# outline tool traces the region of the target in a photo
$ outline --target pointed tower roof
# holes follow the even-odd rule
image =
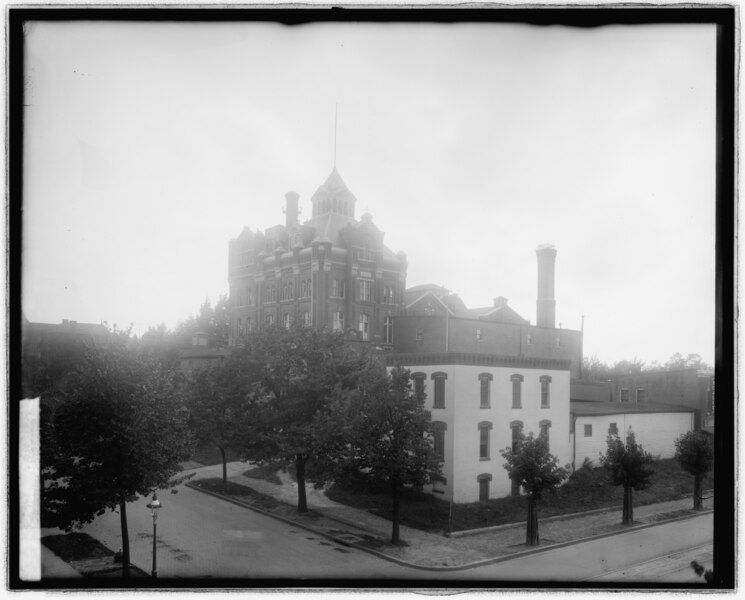
[[[313,204],[322,200],[335,198],[339,200],[344,200],[352,203],[356,202],[356,198],[349,189],[341,177],[335,166],[326,180],[317,190],[310,199]]]

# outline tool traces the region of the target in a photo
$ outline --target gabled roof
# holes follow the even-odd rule
[[[404,309],[409,309],[424,299],[429,296],[441,306],[445,309],[446,312],[452,315],[454,314],[450,307],[446,304],[432,291],[425,291],[414,300],[406,305]]]
[[[324,242],[329,241],[336,245],[340,245],[340,231],[350,224],[355,222],[353,218],[334,213],[327,213],[308,220],[305,225],[315,228],[315,234],[310,241],[315,241]]]

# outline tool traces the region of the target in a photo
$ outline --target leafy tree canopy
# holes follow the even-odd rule
[[[114,332],[107,343],[89,349],[83,363],[75,374],[75,384],[65,399],[56,409],[42,442],[55,451],[42,454],[44,473],[47,485],[43,495],[45,524],[69,529],[87,522],[127,500],[173,484],[172,478],[179,470],[179,462],[188,457],[191,437],[187,425],[187,412],[181,401],[173,372],[165,370],[133,343],[127,332]]]
[[[607,439],[607,451],[601,458],[601,462],[606,469],[613,484],[631,488],[635,490],[645,489],[651,482],[651,478],[654,472],[652,467],[653,457],[648,452],[644,451],[641,445],[637,444],[633,431],[629,430],[625,442],[616,435],[609,435]]]
[[[714,453],[711,436],[705,432],[700,431],[690,431],[678,438],[675,443],[676,450],[675,457],[682,468],[691,475],[704,475],[712,469],[714,457]]]
[[[506,448],[500,452],[505,461],[504,466],[510,479],[520,485],[527,493],[539,498],[544,491],[552,489],[561,484],[568,476],[568,468],[561,467],[557,457],[550,453],[547,441],[543,436],[534,437],[532,433],[527,436],[520,432],[517,445],[517,449],[514,453],[511,448]]]

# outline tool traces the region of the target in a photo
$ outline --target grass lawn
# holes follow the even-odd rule
[[[195,450],[193,454],[190,458],[194,461],[199,463],[205,466],[218,465],[222,464],[222,455],[219,449],[213,445],[199,445]],[[238,460],[241,458],[233,451],[227,448],[226,453],[226,458],[228,462]]]
[[[275,463],[254,467],[244,472],[243,475],[250,478],[264,480],[277,485],[281,485],[281,481],[277,474],[277,472],[281,467]]]
[[[105,567],[81,572],[86,577],[121,577],[121,564],[113,563],[114,552],[94,538],[87,534],[81,533],[70,533],[42,537],[41,542],[55,554],[67,563],[91,559],[103,559],[112,558],[111,564]],[[147,573],[135,566],[130,564],[130,576],[138,578],[149,577]]]
[[[408,489],[401,504],[401,523],[426,531],[456,531],[519,522],[525,520],[527,509],[527,500],[525,496],[500,498],[481,503],[452,504],[430,495]],[[621,505],[624,490],[608,483],[603,468],[579,468],[565,485],[552,493],[546,494],[539,505],[539,518]],[[674,459],[659,460],[654,463],[655,474],[652,485],[646,490],[634,492],[634,506],[673,500],[692,493],[693,487],[693,478],[681,470]],[[329,498],[340,503],[364,509],[384,518],[391,518],[391,501],[389,495],[335,485],[325,492]],[[713,486],[713,479],[710,474],[703,484],[704,490]]]
[[[191,484],[196,487],[228,496],[266,510],[273,510],[285,504],[270,496],[263,494],[243,485],[233,483],[229,481],[224,485],[221,478],[207,478],[193,481]]]

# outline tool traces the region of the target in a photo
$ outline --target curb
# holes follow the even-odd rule
[[[342,545],[360,550],[405,567],[427,571],[442,572],[451,572],[463,570],[505,562],[531,555],[616,535],[645,529],[673,522],[686,520],[703,515],[713,513],[713,509],[705,510],[696,513],[639,525],[623,529],[531,549],[502,556],[485,559],[461,565],[440,567],[415,564],[396,558],[373,549],[346,541],[299,522],[269,512],[251,505],[196,486],[188,481],[185,486],[228,502],[306,530],[331,540]],[[348,524],[333,518],[322,515],[327,518]]]
[[[526,525],[524,521],[515,522],[492,526],[444,533],[445,537],[458,538],[464,537],[502,530]],[[568,519],[589,515],[599,514],[604,512],[617,511],[622,511],[622,505],[606,507],[577,512],[555,515],[539,519],[540,523],[559,521],[557,520]],[[678,500],[688,499],[692,499],[693,495],[678,498]],[[714,490],[706,490],[701,493],[712,493]],[[648,505],[643,505],[635,506],[635,508],[640,508]]]

